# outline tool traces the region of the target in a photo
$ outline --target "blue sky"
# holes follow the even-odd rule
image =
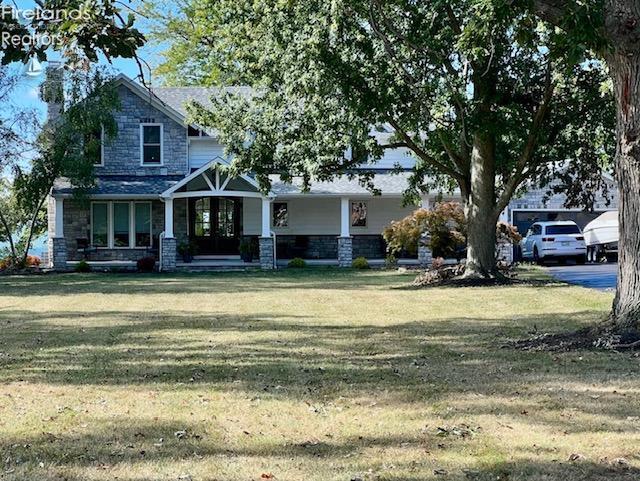
[[[40,84],[44,79],[44,75],[34,78],[24,75],[22,80],[15,93],[15,104],[21,108],[36,108],[44,115],[46,107],[42,101],[38,97]],[[139,71],[138,66],[134,60],[126,59],[115,59],[111,65],[116,73],[123,73],[133,78],[139,75]],[[158,53],[161,48],[157,46],[146,45],[138,53],[141,59],[143,59],[153,67],[157,63]],[[35,8],[36,5],[34,1],[26,0],[17,0],[14,5],[20,9],[28,9]],[[54,51],[48,52],[49,60],[60,60],[60,55]],[[144,22],[137,21],[136,26],[143,32],[147,31],[144,26]],[[110,65],[106,59],[102,58],[99,64],[106,65]],[[148,76],[148,71],[144,73]]]
[[[34,109],[38,110],[44,119],[46,112],[46,105],[39,99],[39,88],[44,78],[44,74],[37,77],[30,77],[23,75],[19,84],[17,87],[13,96],[13,104],[17,107],[23,109]],[[111,65],[106,59],[102,58],[99,64],[106,65],[110,65],[115,73],[124,73],[133,79],[139,75],[139,69],[137,64],[134,60],[126,59],[115,59]],[[157,63],[158,53],[162,47],[147,45],[138,52],[140,58],[144,60],[152,67]],[[31,252],[35,254],[40,255],[46,248],[46,238],[42,238],[35,241]],[[18,0],[13,4],[19,9],[30,9],[35,7],[35,2],[26,0]],[[48,53],[48,60],[60,60],[60,55],[53,50]],[[146,32],[143,22],[137,22],[136,25],[141,31]],[[26,70],[26,66],[17,64],[12,66],[13,68]],[[46,62],[42,65],[46,68]],[[4,247],[0,242],[0,248]],[[145,72],[146,76],[150,72]]]

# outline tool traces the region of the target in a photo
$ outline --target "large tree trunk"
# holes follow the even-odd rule
[[[622,43],[615,43],[617,49],[606,57],[614,83],[617,105],[617,137],[616,170],[619,194],[619,255],[617,289],[611,316],[615,330],[638,329],[640,316],[640,53],[637,44],[632,46],[632,52]],[[640,2],[619,2],[612,3],[624,3],[627,9],[617,10],[613,20],[614,11],[608,10],[607,27],[612,37],[612,43],[625,30],[624,23],[637,25],[640,14]],[[617,21],[617,30],[610,31],[616,27],[609,22]],[[629,5],[635,3],[635,9]],[[625,12],[621,17],[620,12]]]
[[[606,58],[613,79],[616,97],[617,121],[617,135],[616,170],[619,192],[619,255],[617,289],[611,316],[615,331],[621,331],[638,328],[640,313],[640,29],[640,1],[622,0],[608,0],[605,4],[605,30],[612,47]]]
[[[496,265],[496,229],[497,217],[495,213],[496,208],[495,187],[495,161],[494,142],[489,133],[479,133],[474,136],[473,149],[471,157],[471,186],[470,193],[465,202],[465,214],[468,222],[467,245],[467,258],[464,278],[494,278],[499,276]]]

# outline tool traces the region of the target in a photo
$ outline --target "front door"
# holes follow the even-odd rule
[[[198,255],[237,255],[241,233],[242,198],[206,197],[189,199],[189,227],[190,239],[198,246]]]

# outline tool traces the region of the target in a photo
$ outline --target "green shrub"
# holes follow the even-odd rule
[[[82,260],[76,264],[75,269],[76,272],[83,273],[91,272],[91,267],[86,260]]]
[[[353,260],[352,265],[353,268],[358,269],[369,269],[370,267],[368,262],[366,258],[364,257],[357,257],[357,258]]]
[[[304,259],[300,258],[295,258],[291,260],[290,260],[288,264],[288,267],[293,268],[303,268],[307,265]]]

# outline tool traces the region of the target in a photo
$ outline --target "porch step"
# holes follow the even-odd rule
[[[260,268],[259,262],[245,263],[239,257],[235,258],[231,258],[227,257],[223,258],[209,258],[195,257],[192,263],[177,262],[175,267],[179,270],[189,272],[204,272],[227,271],[234,271],[255,270]]]

